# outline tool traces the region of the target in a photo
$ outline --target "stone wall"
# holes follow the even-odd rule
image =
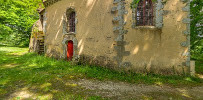
[[[97,58],[101,56],[105,56],[114,61],[113,58],[116,54],[114,51],[114,46],[113,46],[115,43],[114,38],[117,36],[112,32],[113,30],[113,26],[112,21],[113,15],[111,14],[112,2],[114,1],[106,0],[105,3],[101,0],[82,0],[84,1],[78,0],[63,0],[56,2],[52,5],[47,7],[46,10],[47,21],[46,28],[46,40],[45,38],[46,49],[47,55],[53,55],[49,53],[54,50],[57,51],[57,57],[59,57],[63,58],[64,56],[64,44],[64,40],[68,40],[67,37],[74,38],[77,40],[77,52],[75,52],[75,56],[86,55],[90,56],[94,58]],[[76,24],[76,32],[74,33],[70,33],[64,32],[64,21],[65,17],[64,15],[69,7],[75,10],[76,14],[77,23]],[[99,10],[102,9],[104,10]]]
[[[125,29],[129,31],[128,32],[125,36],[124,34],[124,40],[126,44],[125,46],[125,50],[130,52],[130,55],[126,56],[123,57],[123,62],[130,62],[132,66],[128,66],[130,67],[136,71],[145,71],[150,72],[171,74],[176,73],[181,73],[184,71],[186,74],[188,71],[188,67],[184,66],[187,58],[183,54],[184,52],[188,52],[188,47],[186,46],[181,46],[182,41],[186,41],[186,38],[184,34],[183,36],[183,30],[185,30],[187,26],[186,24],[182,23],[182,21],[188,13],[182,11],[182,8],[186,6],[186,4],[185,3],[178,0],[166,0],[166,2],[162,2],[165,0],[163,0],[159,6],[161,7],[161,10],[157,10],[161,13],[158,14],[159,20],[159,21],[155,24],[160,23],[160,25],[155,25],[155,27],[133,27],[132,29],[132,24],[133,20],[131,19],[133,15],[132,14],[134,13],[129,12],[125,17],[125,21],[128,23],[125,25]],[[131,10],[130,5],[131,0],[126,0],[126,9]],[[160,0],[158,0],[157,4],[154,5],[159,5]],[[155,16],[156,18],[157,16],[157,12]]]
[[[74,57],[80,58],[81,62],[95,65],[99,65],[111,68],[118,69],[122,69],[131,70],[137,72],[151,72],[165,74],[170,74],[187,72],[186,61],[189,61],[189,54],[188,45],[189,39],[188,34],[189,26],[188,19],[184,19],[188,14],[188,7],[186,1],[174,0],[168,0],[164,2],[160,0],[154,4],[160,6],[156,9],[161,12],[156,13],[157,25],[153,27],[136,27],[134,24],[133,11],[130,7],[131,0],[48,0],[46,3],[46,26],[44,30],[46,30],[46,36],[45,40],[46,54],[49,56],[55,56],[53,57],[64,59],[66,50],[65,46],[65,42],[68,41],[67,37],[69,37],[75,40],[75,49]],[[66,18],[64,15],[68,8],[73,8],[76,13],[76,33],[68,33],[64,32],[64,19]]]

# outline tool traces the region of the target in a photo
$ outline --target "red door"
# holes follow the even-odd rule
[[[73,54],[73,41],[68,41],[67,48],[67,59],[68,61],[72,60]]]

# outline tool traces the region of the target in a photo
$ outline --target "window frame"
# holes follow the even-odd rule
[[[68,7],[64,13],[63,18],[63,34],[66,35],[73,35],[77,34],[77,24],[78,22],[77,17],[77,13],[74,7]],[[70,31],[69,24],[69,18],[71,13],[75,12],[73,13],[75,13],[75,18],[74,22],[75,26],[74,31]]]
[[[137,19],[136,18],[137,10],[137,6],[136,8],[132,8],[132,28],[135,29],[150,29],[154,30],[155,28],[155,30],[158,29],[158,30],[161,29],[162,29],[163,25],[163,7],[162,9],[163,5],[161,1],[162,0],[157,0],[156,2],[152,2],[153,8],[153,26],[137,26],[136,23]],[[157,23],[161,23],[162,24],[157,24]],[[157,20],[158,19],[160,20]]]
[[[76,15],[75,11],[71,11],[73,12],[69,13],[68,17],[66,18],[68,18],[67,25],[68,29],[67,27],[69,33],[75,33],[76,25],[76,21],[75,23],[76,19]]]
[[[154,22],[155,24],[154,19],[154,6],[152,0],[145,0],[141,0],[138,4],[138,6],[136,8],[136,26],[154,26]],[[147,1],[148,1],[149,5],[149,7],[147,10]],[[138,15],[139,12],[139,17]],[[140,19],[139,21],[137,20]],[[147,11],[149,12],[146,12]]]

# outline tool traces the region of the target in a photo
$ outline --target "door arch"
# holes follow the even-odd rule
[[[73,51],[74,53],[73,49],[74,51],[73,46],[73,41],[71,39],[69,42],[68,40],[67,47],[67,60],[70,61],[71,61],[73,57]]]
[[[72,52],[73,52],[72,60],[76,60],[78,57],[77,49],[78,45],[78,42],[74,35],[64,35],[64,38],[62,42],[63,48],[63,50],[62,59],[67,60],[68,58],[66,57],[70,57],[68,56],[69,52],[68,54],[68,41],[69,43],[69,44],[73,44],[73,48]],[[71,57],[71,55],[69,56]]]

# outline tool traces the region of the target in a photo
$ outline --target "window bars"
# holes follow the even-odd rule
[[[136,21],[136,25],[139,26],[152,26],[154,25],[153,20],[154,17],[153,12],[153,4],[151,0],[141,0],[138,4],[137,8]]]
[[[69,27],[69,32],[75,32],[75,12],[71,12],[73,13],[70,13],[69,18],[68,22],[69,21],[68,25]]]

